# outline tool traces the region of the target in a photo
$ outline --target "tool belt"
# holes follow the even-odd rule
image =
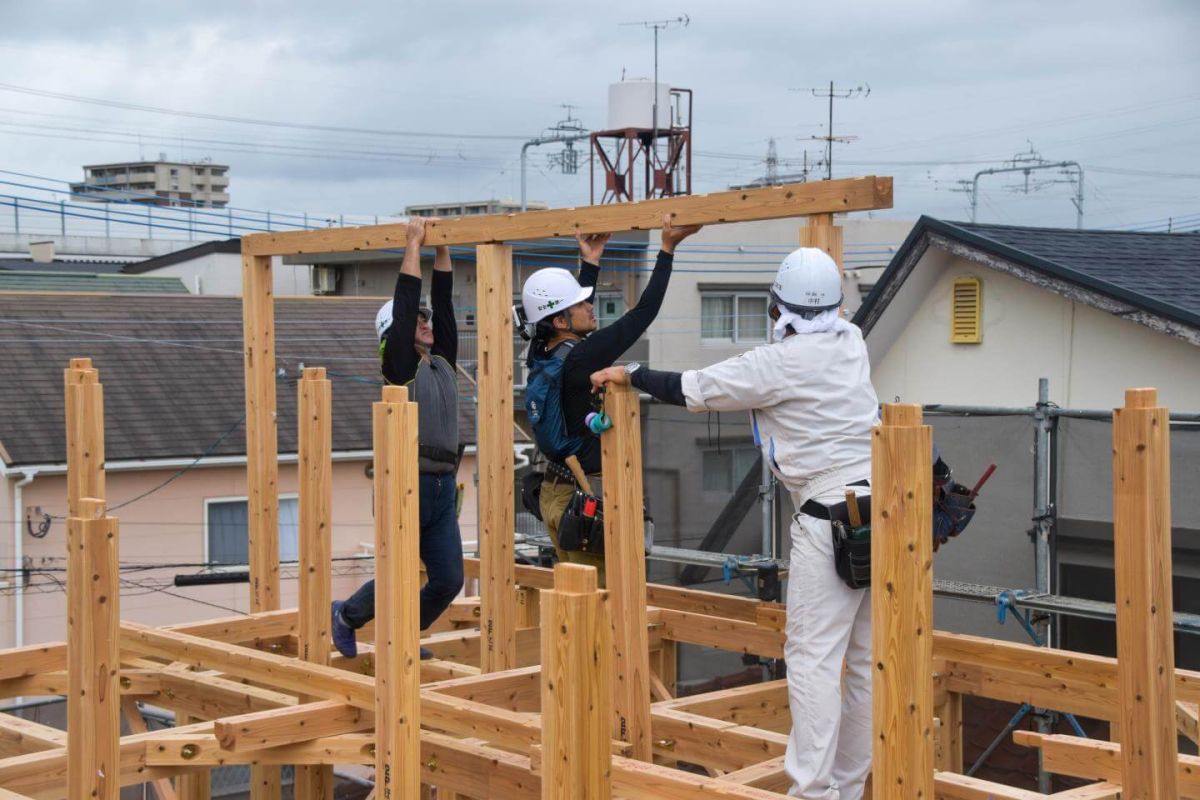
[[[568,504],[564,510],[558,526],[558,545],[561,550],[587,552],[597,555],[604,554],[603,507],[601,499],[577,488]]]
[[[545,464],[545,477],[554,483],[565,483],[577,485],[577,481],[569,468],[564,464],[547,460]]]
[[[801,512],[809,516],[830,521],[831,527],[835,570],[844,583],[852,589],[864,589],[870,587],[871,575],[871,529],[869,521],[871,517],[871,497],[867,495],[856,499],[861,519],[867,522],[855,528],[851,523],[846,501],[827,506],[812,500],[805,503],[801,508]],[[850,484],[856,486],[870,486],[866,480]]]

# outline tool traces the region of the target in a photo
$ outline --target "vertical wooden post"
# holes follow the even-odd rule
[[[478,382],[478,435],[480,594],[481,600],[481,670],[486,672],[516,668],[516,591],[513,547],[515,516],[514,496],[513,405],[512,251],[510,246],[493,244],[477,246]]]
[[[85,497],[79,499],[77,512],[68,522],[68,797],[117,800],[120,793],[120,741],[119,630],[119,580],[116,519],[105,516],[103,499]]]
[[[811,215],[807,218],[806,225],[800,229],[800,246],[805,247],[813,247],[821,249],[830,255],[837,264],[840,270],[844,269],[844,243],[843,228],[833,224],[833,215],[829,213]]]
[[[1114,555],[1116,590],[1118,678],[1120,713],[1123,797],[1133,800],[1176,797],[1178,776],[1174,677],[1169,418],[1167,409],[1158,406],[1155,388],[1127,389],[1124,407],[1113,410]]]
[[[542,603],[541,672],[543,757],[542,800],[608,800],[611,795],[611,624],[598,587],[595,567],[561,563],[555,567],[555,590],[546,590]]]
[[[211,769],[203,769],[187,774],[181,774],[175,778],[177,800],[211,800]],[[176,711],[176,726],[180,727],[201,721],[199,719],[180,712]]]
[[[902,797],[923,800],[934,799],[932,636],[932,436],[917,405],[884,404],[881,424],[873,432],[872,461],[872,632],[874,669],[873,684],[873,794],[878,799]]]
[[[332,481],[331,386],[323,368],[305,368],[298,386],[299,552],[300,560],[298,642],[301,660],[328,665],[330,652],[331,588],[330,578]],[[334,793],[333,767],[329,765],[298,765],[295,769],[294,796],[299,800],[332,800]]]
[[[67,459],[68,518],[78,515],[80,499],[84,497],[104,498],[106,494],[104,466],[105,450],[103,401],[103,388],[98,379],[98,374],[89,358],[74,358],[64,373],[65,412]]]
[[[244,379],[246,406],[245,434],[247,453],[247,483],[249,535],[250,608],[254,613],[279,609],[278,497],[278,464],[272,260],[270,256],[243,256],[243,301]],[[251,766],[251,800],[276,800],[281,794],[281,771],[278,766]]]
[[[962,731],[962,694],[953,692],[938,688],[935,692],[935,705],[934,714],[941,722],[940,741],[935,751],[936,769],[962,774],[963,768]]]
[[[615,727],[614,735],[632,744],[631,757],[646,761],[653,759],[650,729],[650,680],[646,601],[646,581],[640,411],[638,393],[630,388],[610,385],[606,392],[605,407],[614,427],[602,435],[602,459],[606,580],[614,626]]]
[[[418,413],[416,404],[407,401],[407,389],[396,385],[383,388],[383,401],[373,404],[376,561],[375,629],[376,687],[375,719],[376,743],[376,788],[378,800],[417,800],[420,792],[419,533]]]

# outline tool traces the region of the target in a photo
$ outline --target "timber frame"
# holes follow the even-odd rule
[[[378,616],[355,660],[331,656],[329,647],[330,387],[323,368],[307,368],[299,383],[300,605],[280,610],[276,524],[278,499],[271,255],[403,247],[400,225],[256,235],[243,239],[251,614],[160,629],[119,621],[119,521],[105,512],[103,389],[89,359],[74,359],[65,371],[69,509],[68,641],[0,652],[3,696],[67,695],[67,733],[0,713],[0,797],[116,799],[122,785],[152,782],[159,798],[207,799],[211,767],[251,764],[254,798],[279,797],[280,765],[296,765],[296,798],[332,798],[332,765],[374,764],[379,799],[440,798],[780,798],[789,787],[782,763],[790,725],[786,680],[675,698],[676,646],[682,642],[775,658],[782,657],[785,611],[780,604],[646,583],[642,519],[640,410],[636,394],[611,388],[605,402],[616,424],[604,437],[608,591],[600,591],[592,569],[563,563],[553,570],[517,565],[513,559],[511,252],[505,240],[657,227],[668,212],[681,224],[809,216],[799,241],[841,257],[841,231],[832,224],[833,213],[891,206],[891,179],[869,177],[617,205],[432,222],[427,244],[478,244],[480,554],[466,568],[479,582],[480,596],[460,598],[423,639],[417,627],[416,479],[417,410],[401,387],[386,387],[373,409]],[[1132,389],[1114,416],[1114,487],[1119,657],[1114,659],[933,631],[929,430],[916,406],[886,405],[873,442],[874,624],[874,798],[1200,798],[1200,760],[1175,753],[1176,728],[1196,738],[1200,674],[1172,668],[1168,417],[1150,389]],[[962,698],[969,695],[1026,703],[1115,722],[1129,748],[1114,742],[1019,732],[1016,741],[1040,749],[1047,770],[1096,782],[1050,796],[962,775]],[[176,727],[147,733],[138,701],[175,710]],[[134,733],[120,737],[122,713]],[[420,662],[419,645],[436,657]]]

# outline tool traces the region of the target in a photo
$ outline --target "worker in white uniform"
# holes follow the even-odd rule
[[[835,572],[830,516],[845,511],[845,491],[851,488],[859,498],[870,495],[871,431],[878,419],[878,400],[870,380],[868,353],[860,330],[839,315],[842,297],[840,272],[832,258],[817,248],[800,248],[783,259],[770,293],[774,341],[709,367],[678,373],[644,369],[635,364],[607,368],[591,375],[597,392],[607,384],[629,384],[659,400],[685,406],[693,412],[750,410],[756,441],[772,470],[790,493],[797,510],[790,529],[792,540],[788,586],[785,654],[792,724],[784,766],[793,783],[790,796],[815,800],[860,800],[871,765],[871,603],[868,589],[851,589]]]

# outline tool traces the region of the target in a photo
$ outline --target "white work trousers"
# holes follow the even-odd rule
[[[789,796],[814,800],[861,800],[871,764],[871,603],[869,590],[851,590],[835,573],[830,522],[798,513],[791,524],[792,546],[788,581],[785,655],[792,726],[785,758],[785,769],[793,783]],[[816,498],[820,502],[835,503],[845,499],[841,492]],[[854,487],[860,496],[866,494],[861,487]]]

